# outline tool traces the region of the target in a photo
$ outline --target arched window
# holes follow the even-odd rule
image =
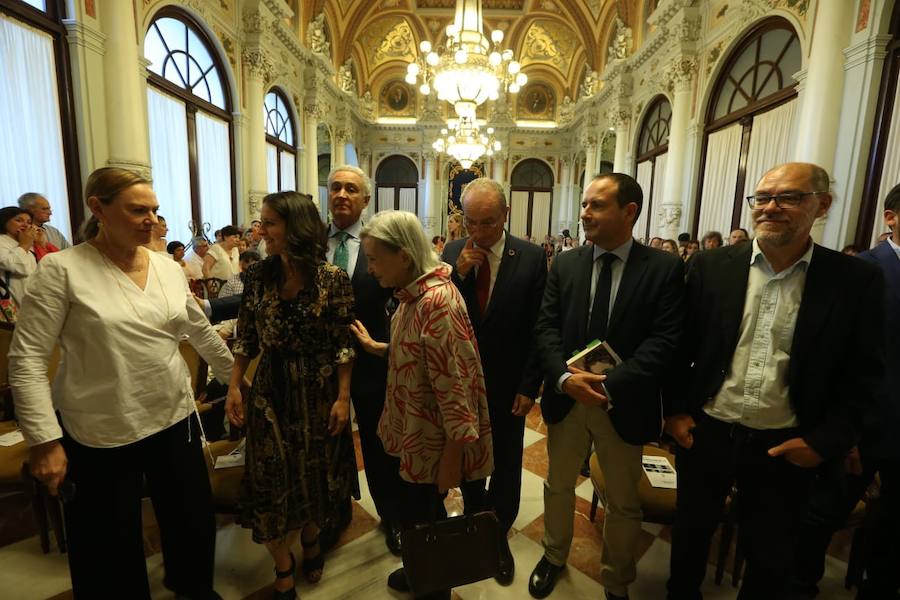
[[[144,56],[150,61],[148,81],[148,112],[150,147],[155,192],[170,229],[169,239],[187,242],[192,234],[203,228],[211,231],[236,222],[231,98],[228,92],[223,64],[204,30],[184,12],[167,6],[160,11],[148,29],[144,42]]]
[[[656,209],[661,201],[667,161],[667,155],[672,109],[669,101],[665,96],[659,95],[651,102],[645,114],[639,132],[636,171],[636,179],[642,188],[644,199],[642,210],[633,229],[633,236],[645,242],[658,233],[659,219]]]
[[[293,120],[284,95],[279,91],[274,89],[266,95],[264,105],[264,119],[266,135],[267,163],[267,184],[269,193],[273,192],[296,189],[296,161],[295,138]]]
[[[73,231],[83,218],[83,205],[71,79],[69,69],[69,46],[63,21],[66,16],[62,2],[4,0],[0,5],[0,131],[0,197],[5,205],[13,204],[22,193],[35,192],[44,195],[54,210],[49,224],[59,229],[71,242]]]
[[[554,177],[552,170],[545,162],[537,159],[527,159],[515,166],[510,176],[510,205],[509,228],[510,234],[517,237],[530,236],[536,240],[542,241],[546,235],[551,233],[551,223]]]
[[[867,248],[878,243],[878,236],[887,231],[883,219],[884,200],[888,192],[900,182],[900,162],[896,157],[900,149],[900,69],[900,3],[894,7],[890,30],[892,38],[887,44],[887,54],[884,64],[880,88],[872,143],[870,149],[862,200],[855,238],[855,243],[862,248]]]
[[[399,155],[394,155],[386,158],[380,163],[376,171],[375,183],[377,191],[377,197],[376,212],[387,210],[402,210],[418,214],[418,171],[415,164],[409,158]]]
[[[797,94],[792,76],[801,69],[802,58],[799,40],[792,26],[784,18],[772,17],[753,27],[730,54],[714,85],[708,104],[698,192],[698,204],[694,219],[694,232],[699,236],[710,230],[726,231],[739,227],[751,228],[749,211],[743,198],[753,193],[760,178],[772,166],[786,161],[792,156],[795,100]]]

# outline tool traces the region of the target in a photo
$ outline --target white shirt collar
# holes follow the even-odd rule
[[[807,250],[797,261],[782,272],[786,274],[802,264],[808,269],[813,253],[815,244],[810,238]],[[758,258],[761,256],[767,267],[771,270],[771,266],[758,244],[758,241],[755,237],[752,242],[752,248],[753,248],[750,259],[751,266],[755,264]]]
[[[900,257],[900,246],[899,246],[895,243],[891,237],[890,236],[887,240],[887,241],[890,245],[890,246],[897,255],[899,259]]]
[[[617,256],[621,260],[623,264],[626,262],[634,243],[633,237],[628,239],[625,243],[610,251],[606,251],[595,244],[593,246],[593,259],[595,260],[604,254],[609,252]]]
[[[340,231],[344,231],[351,237],[355,239],[360,239],[360,235],[362,227],[362,222],[360,218],[353,224],[349,227],[343,230],[338,229],[333,222],[330,224],[328,237],[330,238]]]

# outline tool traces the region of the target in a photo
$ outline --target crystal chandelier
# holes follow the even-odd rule
[[[500,48],[505,34],[500,30],[494,30],[489,40],[483,33],[481,0],[456,0],[455,22],[446,28],[447,39],[445,47],[440,54],[433,50],[431,42],[424,40],[420,43],[420,55],[408,65],[406,82],[414,86],[421,78],[420,93],[427,96],[435,89],[438,99],[453,104],[457,116],[475,118],[475,108],[488,100],[497,100],[501,88],[514,94],[527,82],[527,76],[521,72],[521,65],[514,60],[512,50]]]
[[[468,169],[483,155],[491,156],[502,149],[501,143],[493,137],[494,129],[489,127],[482,134],[476,121],[468,116],[459,119],[448,121],[448,127],[441,129],[441,135],[432,145],[435,151],[446,154],[456,159],[464,169]]]

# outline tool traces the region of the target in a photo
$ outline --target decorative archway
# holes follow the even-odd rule
[[[545,235],[551,234],[554,175],[549,165],[538,159],[525,159],[513,168],[510,178],[510,199],[509,230],[510,234],[519,237],[528,236],[542,241]]]
[[[638,138],[636,168],[636,178],[642,189],[644,196],[644,206],[633,228],[633,235],[646,243],[658,231],[659,219],[656,208],[661,200],[667,161],[670,126],[672,111],[670,102],[665,96],[659,95],[651,101],[645,113],[640,126]]]

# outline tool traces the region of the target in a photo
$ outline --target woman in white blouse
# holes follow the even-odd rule
[[[26,279],[35,271],[37,263],[35,255],[32,251],[37,234],[30,215],[26,210],[16,207],[7,207],[0,210],[0,298],[11,300],[13,307],[11,315],[14,315],[24,296]]]
[[[217,598],[213,589],[215,526],[210,487],[199,433],[189,373],[177,347],[185,335],[223,383],[229,381],[233,358],[197,306],[177,263],[141,246],[149,242],[159,204],[148,181],[125,169],[101,168],[88,177],[85,194],[92,216],[85,229],[87,243],[45,257],[32,277],[9,352],[10,377],[19,424],[29,448],[32,473],[65,499],[71,577],[75,598],[150,598],[142,540],[141,499],[146,481],[160,528],[165,569],[165,585],[178,595],[194,598]],[[63,355],[51,388],[46,376],[49,356],[57,343]]]
[[[205,278],[212,278],[224,280],[228,280],[231,276],[240,272],[239,265],[239,251],[237,247],[240,240],[240,229],[230,225],[221,229],[222,241],[210,247],[203,259],[203,273]]]

